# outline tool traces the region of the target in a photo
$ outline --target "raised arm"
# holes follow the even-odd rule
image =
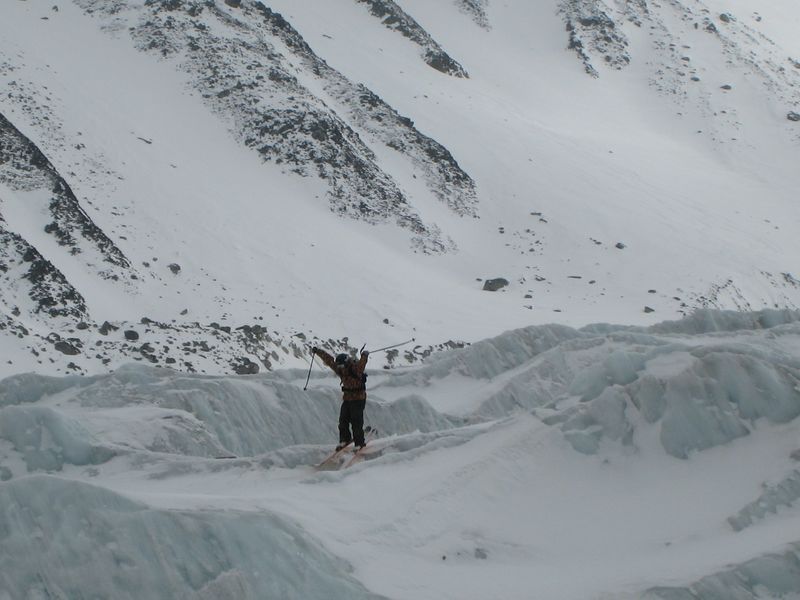
[[[328,353],[324,350],[315,347],[312,351],[317,355],[318,355],[324,364],[336,372],[335,367],[335,359]]]
[[[359,361],[356,364],[356,369],[359,375],[363,373],[365,369],[368,360],[369,352],[365,350],[361,354]]]

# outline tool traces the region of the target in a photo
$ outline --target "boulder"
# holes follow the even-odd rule
[[[495,278],[491,279],[488,279],[485,281],[482,289],[485,291],[492,291],[492,292],[500,290],[500,289],[509,285],[509,281],[504,278]]]
[[[232,365],[235,373],[239,375],[253,375],[259,373],[260,369],[258,364],[245,357],[239,357]]]
[[[80,354],[80,350],[74,345],[69,342],[64,340],[60,340],[54,344],[55,349],[62,353],[66,355],[76,355]]]

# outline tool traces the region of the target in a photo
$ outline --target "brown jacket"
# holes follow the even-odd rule
[[[351,401],[366,400],[366,390],[363,380],[363,374],[367,363],[368,357],[368,353],[363,353],[358,361],[349,360],[343,365],[337,365],[334,358],[328,353],[321,349],[317,349],[317,353],[323,362],[337,374],[340,378],[344,401]]]

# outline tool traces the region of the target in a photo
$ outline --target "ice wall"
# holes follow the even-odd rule
[[[65,464],[78,465],[98,464],[120,454],[152,452],[209,458],[240,456],[252,457],[298,444],[333,444],[338,439],[337,424],[341,394],[332,379],[320,385],[315,381],[307,392],[291,372],[245,377],[192,376],[142,365],[129,365],[109,375],[80,378],[71,377],[60,379],[28,374],[11,377],[0,382],[0,463],[13,452],[19,455],[27,471],[60,471]],[[368,423],[382,432],[400,434],[416,431],[426,432],[452,428],[464,421],[437,413],[422,397],[411,395],[387,404],[376,397],[370,401],[366,414]]]
[[[686,587],[658,587],[650,589],[642,595],[642,600],[756,600],[770,598],[796,598],[800,588],[800,544],[793,544],[785,552],[770,554],[751,560],[727,570],[705,577]]]
[[[314,538],[287,519],[264,512],[256,514],[208,511],[190,512],[155,510],[99,487],[49,476],[34,476],[0,484],[0,544],[3,566],[0,570],[0,600],[47,598],[55,600],[78,600],[96,598],[170,600],[189,598],[200,600],[240,600],[244,598],[378,599],[350,576],[347,564],[323,550]]]
[[[335,440],[340,397],[336,380],[320,370],[304,392],[305,372],[291,371],[236,377],[190,375],[134,364],[104,376],[55,378],[20,374],[0,383],[0,600],[34,597],[70,598],[97,597],[199,598],[372,597],[310,536],[279,515],[155,510],[100,487],[68,480],[71,476],[101,483],[105,474],[132,468],[154,480],[193,473],[214,475],[224,469],[258,471],[312,465]],[[514,413],[534,414],[584,455],[636,449],[639,456],[657,453],[691,461],[696,453],[800,417],[800,312],[765,311],[751,314],[706,313],[687,320],[649,328],[597,325],[579,330],[561,326],[532,327],[507,333],[467,348],[435,356],[419,367],[371,374],[367,421],[392,438],[381,464],[386,468],[435,449],[454,448],[507,421]],[[777,598],[786,590],[800,590],[800,544],[755,559],[681,587],[648,589],[644,594],[647,599],[756,598],[763,589]],[[784,468],[718,523],[733,533],[756,525],[780,510],[795,510],[800,491],[796,462]],[[332,473],[317,480],[336,481],[342,473]],[[459,405],[462,396],[472,396],[466,410]]]
[[[546,422],[559,427],[577,451],[595,454],[605,439],[628,445],[636,444],[637,431],[656,427],[665,452],[682,459],[697,451],[723,444],[749,433],[758,422],[786,423],[800,414],[800,311],[766,311],[754,313],[703,311],[683,321],[662,323],[649,329],[597,324],[578,331],[560,327],[535,327],[507,333],[465,349],[434,358],[426,367],[398,378],[393,384],[418,385],[424,397],[424,388],[435,386],[454,374],[496,381],[471,417],[493,420],[520,410],[532,410]]]
[[[786,423],[800,414],[800,312],[768,311],[745,314],[705,311],[683,322],[664,323],[647,329],[598,325],[578,330],[555,325],[514,330],[467,348],[436,355],[421,367],[381,374],[380,384],[371,387],[366,420],[384,433],[430,432],[503,417],[519,411],[532,411],[547,423],[559,427],[577,451],[595,454],[605,441],[635,446],[639,432],[656,428],[664,451],[680,458],[748,434],[758,422]],[[24,456],[28,470],[58,470],[64,464],[87,464],[107,459],[119,452],[150,451],[207,457],[253,456],[299,444],[326,444],[335,440],[340,396],[335,380],[319,375],[304,392],[301,372],[289,371],[246,377],[192,376],[134,364],[104,376],[53,378],[25,374],[0,381],[0,438]],[[447,395],[452,377],[474,382],[481,395],[472,410],[449,414],[436,410],[433,395]]]

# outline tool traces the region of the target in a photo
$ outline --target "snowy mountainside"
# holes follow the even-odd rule
[[[0,116],[0,213],[3,241],[3,374],[20,371],[98,373],[133,359],[192,372],[239,373],[306,364],[308,342],[346,350],[416,337],[418,346],[398,354],[391,364],[414,363],[434,350],[473,342],[504,330],[554,320],[576,326],[600,320],[649,324],[704,308],[797,307],[800,288],[791,256],[797,256],[796,159],[800,138],[800,50],[785,28],[797,18],[794,4],[758,11],[719,2],[609,3],[596,0],[545,2],[346,0],[337,1],[79,0],[50,4],[29,0],[5,4],[0,25]],[[500,291],[484,291],[489,280],[500,282]]]
[[[532,326],[431,357],[421,365],[387,371],[371,370],[367,421],[379,430],[371,459],[344,471],[318,472],[311,467],[328,452],[334,435],[339,393],[334,379],[318,370],[305,393],[303,370],[282,370],[245,377],[192,375],[134,364],[105,375],[54,377],[23,373],[0,381],[0,526],[0,558],[15,568],[0,570],[0,597],[105,595],[202,598],[329,597],[333,593],[366,598],[654,598],[753,599],[796,593],[799,587],[797,522],[800,517],[800,420],[800,314],[796,311],[730,312],[702,311],[691,319],[643,327],[599,325],[578,329],[557,325]]]

